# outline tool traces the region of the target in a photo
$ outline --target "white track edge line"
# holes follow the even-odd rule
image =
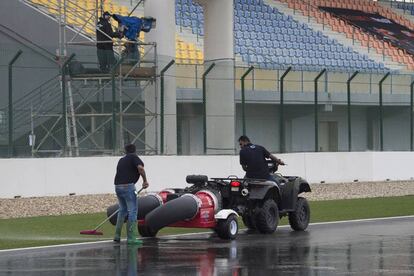
[[[109,240],[105,240],[93,242],[86,242],[76,243],[57,245],[44,246],[32,247],[23,248],[9,249],[0,250],[0,253],[13,252],[23,251],[28,250],[45,249],[49,248],[66,247],[80,245],[88,245],[113,242],[110,238]],[[410,215],[406,216],[396,216],[392,217],[374,218],[363,219],[349,220],[338,221],[324,222],[311,223],[308,225],[313,226],[318,225],[337,224],[355,222],[364,222],[384,220],[400,219],[409,218],[414,218],[414,215]],[[187,236],[212,233],[210,231],[208,232],[198,232],[192,233],[178,234],[161,236],[158,238],[173,238]],[[277,228],[286,228],[291,227],[288,225],[284,225]],[[150,239],[148,238],[140,238],[143,239]]]

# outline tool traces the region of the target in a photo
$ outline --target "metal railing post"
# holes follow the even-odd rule
[[[351,81],[356,77],[359,72],[360,71],[355,71],[347,81],[347,109],[348,127],[348,150],[349,152],[352,151],[352,140],[351,115]]]
[[[413,151],[414,149],[414,139],[413,124],[414,118],[413,114],[414,102],[414,81],[413,81],[410,86],[410,151]]]
[[[292,67],[288,67],[288,68],[283,74],[280,79],[280,102],[279,121],[280,143],[280,152],[285,152],[285,133],[284,114],[284,79],[290,71],[291,71]]]
[[[254,69],[254,66],[250,66],[246,72],[242,75],[241,80],[241,93],[242,111],[242,131],[243,135],[246,135],[246,127],[245,108],[245,79],[250,72]]]
[[[128,17],[132,15],[137,8],[144,0],[140,0],[129,13],[128,16]]]
[[[75,54],[73,54],[62,64],[61,69],[61,80],[62,100],[62,122],[63,140],[63,144],[62,155],[64,156],[66,155],[67,145],[67,116],[66,95],[66,67],[75,56]]]
[[[13,133],[14,135],[13,116],[13,72],[12,67],[22,53],[22,50],[18,50],[18,51],[13,57],[8,64],[8,127],[9,131],[8,136],[8,153],[9,157],[13,157],[14,155],[14,141]]]
[[[214,68],[215,64],[214,62],[213,62],[202,75],[202,86],[203,106],[203,151],[205,155],[207,152],[207,119],[206,100],[206,78],[210,71]]]
[[[113,153],[115,156],[116,152],[116,95],[115,76],[116,72],[120,65],[123,61],[125,57],[121,57],[111,70],[111,76],[112,96],[112,128],[111,132],[112,136],[112,147]]]
[[[384,147],[383,146],[384,142],[383,144],[383,83],[385,80],[390,74],[390,72],[384,75],[384,77],[380,80],[379,85],[379,110],[380,128],[380,151],[383,151]]]
[[[164,114],[164,104],[165,88],[164,77],[165,73],[175,62],[174,58],[161,70],[160,75],[160,118],[160,146],[160,153],[164,155],[164,119],[165,121]]]
[[[315,152],[318,152],[319,141],[318,138],[318,83],[319,79],[326,71],[326,69],[323,69],[316,77],[314,80],[314,119],[315,143]]]

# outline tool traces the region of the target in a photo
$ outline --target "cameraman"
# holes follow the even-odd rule
[[[111,15],[109,12],[105,11],[102,17],[100,17],[96,27],[97,51],[97,53],[100,69],[103,72],[108,72],[111,68],[116,62],[114,55],[112,38],[120,36],[117,32],[114,32],[110,23],[110,19]]]
[[[276,164],[285,165],[285,164],[282,160],[277,158],[273,155],[268,152],[265,148],[259,145],[252,144],[247,136],[242,135],[238,140],[241,149],[239,155],[240,159],[240,163],[244,171],[246,171],[245,178],[262,179],[270,180],[276,182],[278,182],[274,178],[269,172],[269,168],[267,163],[266,158],[273,160]]]

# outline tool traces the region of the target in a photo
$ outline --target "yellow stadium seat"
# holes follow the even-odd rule
[[[112,9],[112,5],[110,4],[105,3],[103,6],[103,10],[106,11],[108,11]]]
[[[196,58],[196,53],[194,51],[190,51],[188,54],[189,58],[193,60],[197,59]]]
[[[95,10],[95,5],[91,3],[86,3],[85,8],[89,11]]]
[[[204,60],[204,57],[202,52],[200,51],[198,51],[196,52],[197,60]]]
[[[71,17],[67,17],[67,24],[74,25],[78,24],[77,23],[76,20],[75,20]]]
[[[182,53],[183,58],[188,59],[190,58],[189,52],[187,51],[182,52],[183,54]]]
[[[121,6],[121,12],[120,10],[121,14],[122,15],[127,16],[129,13],[129,11],[127,7],[123,6]]]
[[[48,10],[49,13],[55,15],[59,14],[58,13],[58,10],[52,7],[49,7]]]
[[[194,51],[195,49],[195,45],[192,43],[188,43],[188,45],[187,46],[190,51]]]
[[[87,34],[94,35],[95,34],[95,30],[91,29],[92,28],[87,28],[86,31]]]

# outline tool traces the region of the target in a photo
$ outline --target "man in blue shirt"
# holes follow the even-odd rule
[[[246,171],[245,178],[264,179],[273,181],[277,182],[276,181],[271,174],[270,176],[268,165],[266,159],[271,159],[277,164],[282,165],[286,165],[282,160],[277,158],[273,155],[268,152],[265,148],[259,145],[252,144],[247,136],[242,135],[238,140],[241,149],[239,155],[240,159],[240,163],[244,171]]]
[[[125,44],[125,48],[124,54],[129,62],[135,63],[139,61],[139,53],[137,45],[137,39],[141,31],[145,32],[149,32],[150,30],[155,28],[156,24],[156,19],[151,17],[143,17],[141,18],[133,16],[122,16],[118,14],[113,14],[112,16],[118,23],[120,32],[122,32],[122,35],[126,37],[129,41]]]

